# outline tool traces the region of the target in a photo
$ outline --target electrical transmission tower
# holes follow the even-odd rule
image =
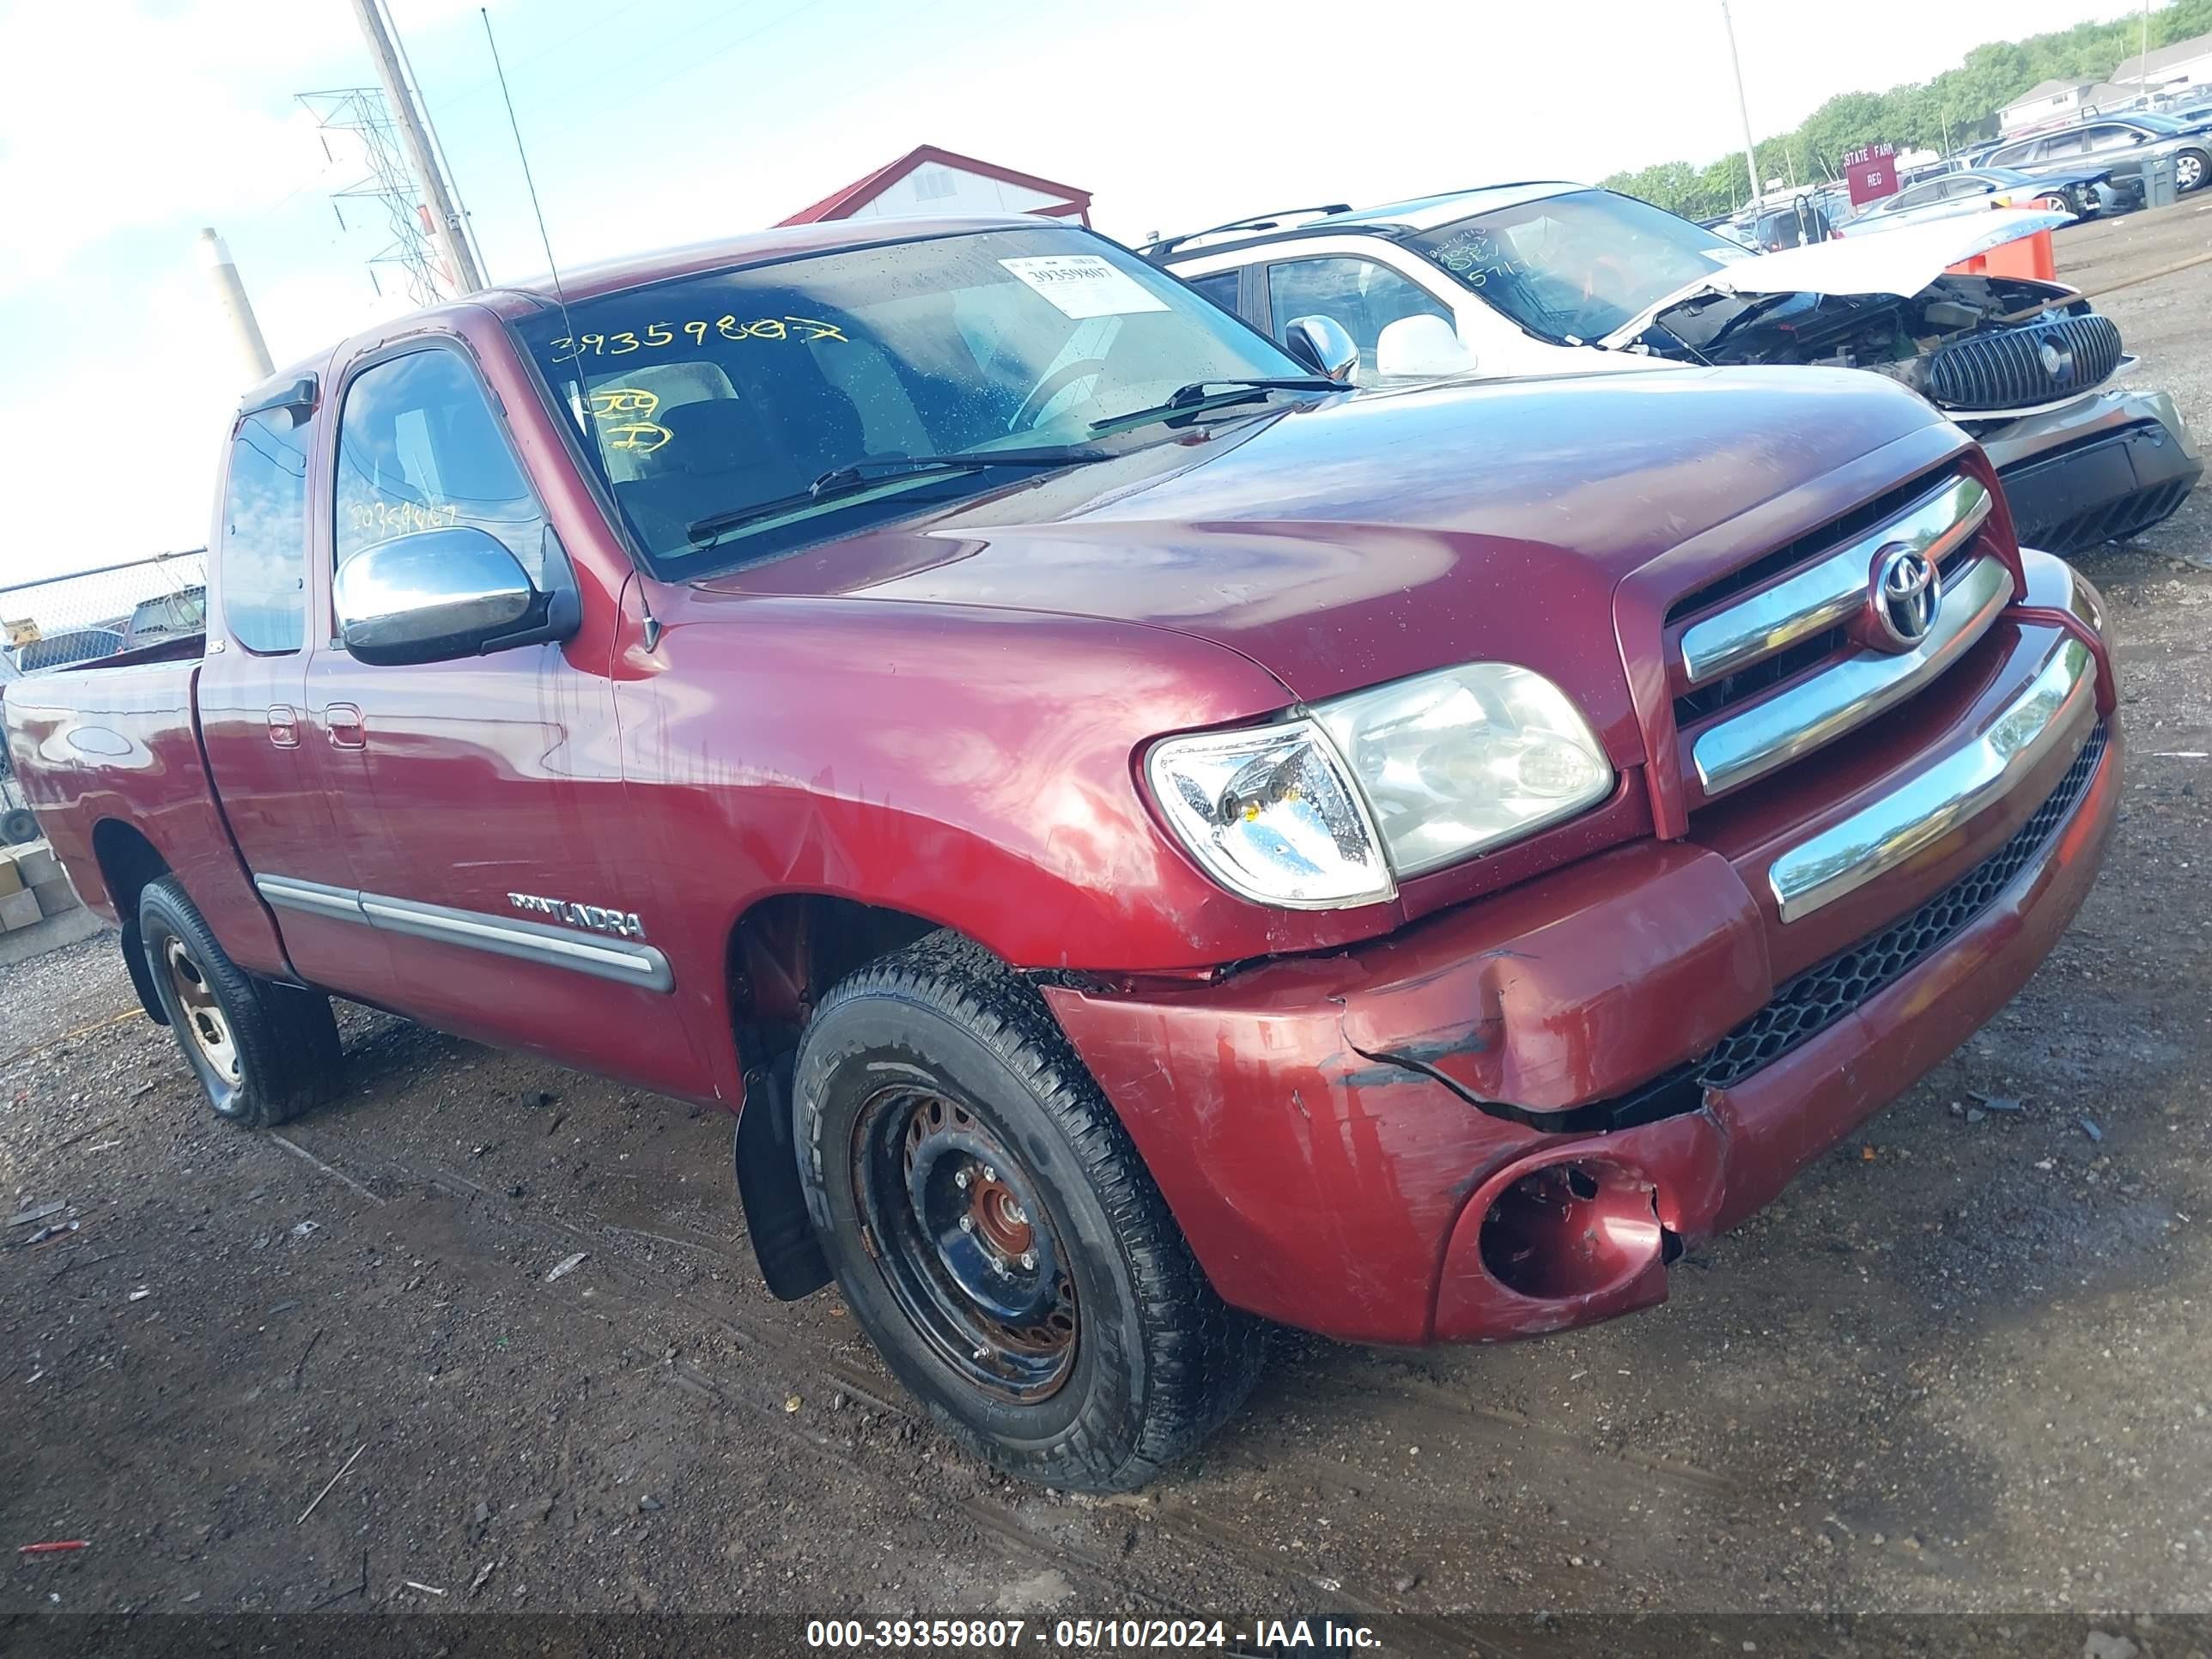
[[[380,295],[386,291],[377,268],[402,275],[410,298],[417,305],[430,305],[457,292],[457,284],[434,239],[396,123],[383,89],[371,86],[297,94],[298,100],[316,118],[326,155],[336,163],[340,154],[332,148],[331,134],[352,135],[365,158],[368,173],[354,185],[331,193],[332,205],[342,229],[351,230],[346,216],[348,202],[380,209],[392,240],[368,260],[371,280]]]

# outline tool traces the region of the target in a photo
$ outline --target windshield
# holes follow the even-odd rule
[[[1624,325],[1663,296],[1746,254],[1744,248],[1644,202],[1599,190],[1586,190],[1519,204],[1418,234],[1409,243],[1525,330],[1553,341],[1578,344],[1601,337]]]
[[[656,575],[684,580],[1029,475],[985,465],[994,449],[1034,454],[1060,444],[1096,456],[1095,423],[1156,405],[1194,382],[1309,374],[1269,341],[1130,254],[1082,230],[1042,226],[923,238],[679,278],[570,305],[567,327],[556,308],[519,324],[516,330],[580,430]],[[875,459],[973,456],[981,469],[898,472],[806,499],[823,475]],[[1150,428],[1110,440],[1117,452],[1166,435]]]

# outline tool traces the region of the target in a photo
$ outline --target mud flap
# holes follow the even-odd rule
[[[159,996],[147,957],[137,919],[134,916],[121,923],[120,946],[133,988],[149,1019],[165,1027],[171,1022]]]
[[[830,1270],[813,1231],[799,1177],[793,1131],[790,1091],[794,1056],[787,1051],[769,1066],[747,1073],[745,1098],[735,1131],[733,1153],[738,1188],[750,1243],[767,1288],[780,1300],[798,1300],[830,1282]]]

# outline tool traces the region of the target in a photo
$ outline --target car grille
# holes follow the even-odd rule
[[[1707,1091],[1731,1088],[1844,1019],[1952,940],[1982,915],[2048,843],[2082,798],[2108,744],[2106,726],[2100,720],[2057,787],[2006,844],[1910,913],[1881,932],[1786,981],[1767,1004],[1704,1053],[1624,1095],[1558,1113],[1516,1112],[1516,1119],[1553,1133],[1611,1133],[1698,1110]]]
[[[2030,325],[1955,342],[1940,348],[1928,362],[1925,386],[1928,397],[1939,406],[1972,410],[2014,409],[2041,404],[2096,386],[2115,372],[2123,351],[2118,325],[2102,314],[2093,313]]]
[[[1741,787],[1830,743],[1917,693],[1971,649],[2013,596],[2014,575],[1982,531],[1995,500],[1981,482],[1963,472],[1923,479],[1791,544],[1782,564],[1771,557],[1754,563],[1755,586],[1727,577],[1672,608],[1674,708],[1692,806]],[[1869,577],[1882,555],[1903,545],[1923,550],[1942,572],[1942,605],[1918,646],[1891,653],[1854,644],[1850,629],[1869,605]]]
[[[1924,960],[1979,916],[2048,841],[2082,795],[2106,746],[2106,730],[2100,720],[2057,787],[2017,832],[1998,850],[1915,910],[1873,937],[1798,975],[1784,984],[1765,1006],[1729,1035],[1690,1068],[1700,1089],[1726,1089],[1832,1026]]]

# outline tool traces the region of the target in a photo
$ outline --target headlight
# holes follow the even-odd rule
[[[1153,746],[1146,765],[1152,787],[1170,823],[1212,876],[1231,890],[1264,903],[1300,908],[1339,908],[1389,899],[1395,890],[1369,812],[1328,740],[1312,721],[1302,719],[1258,728],[1168,739]]]
[[[1349,763],[1382,835],[1390,866],[1399,878],[1414,875],[1508,842],[1584,810],[1610,793],[1614,774],[1593,732],[1568,697],[1542,675],[1510,665],[1484,662],[1422,676],[1340,698],[1315,710],[1316,716]]]
[[[1614,774],[1589,726],[1564,693],[1540,675],[1508,664],[1474,664],[1395,683],[1316,705],[1307,717],[1259,728],[1169,739],[1154,746],[1146,762],[1150,782],[1171,825],[1212,876],[1232,890],[1262,902],[1299,908],[1338,908],[1391,898],[1396,881],[1497,848],[1585,810],[1610,793]]]

